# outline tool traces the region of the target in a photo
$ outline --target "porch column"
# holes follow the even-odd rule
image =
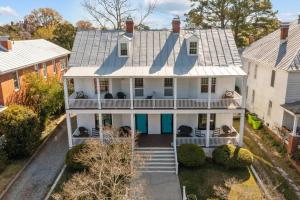
[[[109,78],[109,93],[113,94],[112,93],[112,78]]]
[[[173,147],[176,148],[177,146],[176,140],[177,134],[176,136],[177,132],[177,113],[174,113],[173,116]]]
[[[134,151],[135,143],[135,126],[134,117],[134,113],[131,113],[131,132],[132,146],[132,151]]]
[[[206,147],[209,147],[209,143],[210,131],[210,115],[212,114],[208,113],[207,114],[206,131],[207,131],[206,134]]]
[[[177,102],[177,78],[173,78],[174,85],[173,89],[174,103],[174,109],[177,109],[176,100]]]
[[[295,136],[297,133],[298,122],[298,118],[297,115],[294,115],[294,119],[293,126],[292,134]]]
[[[71,118],[69,113],[66,113],[67,130],[68,136],[68,140],[69,148],[72,148],[73,144],[71,143],[73,142],[72,139],[72,133],[71,122]]]
[[[208,109],[212,108],[211,107],[211,89],[212,79],[210,76],[208,79]]]
[[[103,141],[103,129],[102,118],[102,114],[99,114],[99,133],[100,141],[104,142]]]
[[[100,86],[100,82],[98,78],[96,80],[97,88],[97,92],[98,104],[98,108],[101,109],[101,101]]]
[[[246,94],[247,90],[246,92],[247,84],[247,76],[244,76],[242,79],[242,86],[241,90],[242,100],[242,108],[246,108],[246,96],[247,96]]]
[[[243,146],[243,142],[244,130],[245,116],[245,112],[243,109],[243,111],[240,115],[240,123],[239,138],[239,146]]]
[[[67,78],[65,78],[63,79],[64,89],[64,95],[65,105],[65,109],[69,109],[69,98],[68,89]]]
[[[133,78],[131,78],[129,79],[130,85],[130,108],[133,109]]]

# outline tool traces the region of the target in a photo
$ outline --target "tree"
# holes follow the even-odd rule
[[[126,17],[131,16],[129,15],[137,14],[137,9],[133,8],[130,4],[129,0],[84,0],[82,4],[82,5],[99,25],[101,26],[99,27],[106,27],[106,23],[109,23],[112,27],[114,29],[121,29],[123,26],[123,21],[124,23]],[[140,14],[140,20],[138,24],[136,25],[138,26],[142,25],[146,18],[153,13],[154,10],[156,5],[156,0],[147,5],[146,11],[144,12],[139,9],[141,11]]]
[[[94,28],[91,22],[82,20],[79,20],[76,24],[76,28],[79,30],[89,30],[94,29]]]
[[[75,159],[80,163],[87,167],[87,170],[74,174],[69,181],[65,182],[63,186],[62,192],[54,194],[52,197],[56,200],[70,199],[92,199],[96,200],[109,199],[121,200],[126,199],[140,200],[144,199],[144,193],[142,185],[139,183],[133,183],[133,180],[137,178],[137,171],[132,165],[133,159],[130,138],[125,138],[121,140],[117,140],[116,136],[112,136],[109,143],[104,143],[97,141],[89,141],[81,151],[77,153],[77,157]]]
[[[270,0],[201,0],[191,0],[193,8],[186,14],[188,23],[193,24],[204,27],[216,27],[223,28],[230,27],[233,31],[236,42],[239,47],[248,45],[249,43],[248,39],[251,34],[255,39],[258,39],[273,31],[278,28],[278,21],[276,17],[277,12],[273,12]]]
[[[30,109],[26,107],[18,105],[10,106],[4,111],[0,113],[0,135],[5,134],[5,150],[8,154],[10,158],[18,158],[31,155],[33,153],[40,141],[41,132],[39,131],[38,124],[38,118],[36,114]]]
[[[28,15],[24,17],[24,21],[27,21],[27,24],[29,24],[36,27],[55,26],[61,22],[63,18],[62,17],[58,12],[51,8],[38,8],[40,9],[35,9]]]
[[[34,33],[34,37],[37,38],[41,38],[51,41],[53,39],[54,35],[54,30],[57,28],[54,26],[45,26],[41,27],[37,28],[37,29]]]
[[[57,26],[53,33],[53,37],[52,41],[57,44],[66,49],[71,50],[74,40],[76,32],[76,28],[71,24],[66,22],[65,23],[61,23],[58,25]]]

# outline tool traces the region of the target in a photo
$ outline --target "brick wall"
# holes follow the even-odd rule
[[[13,72],[8,73],[1,75],[0,76],[0,105],[4,105],[6,104],[9,97],[10,97],[16,92],[14,87],[14,83],[13,79],[15,71]],[[57,76],[61,81],[64,71],[61,66],[61,59],[65,59],[66,61],[66,66],[67,64],[67,57],[63,57],[61,58],[55,59],[56,73],[55,75],[54,70],[53,61],[51,60],[46,62],[47,70],[47,77],[52,77]],[[44,78],[43,67],[43,63],[40,63],[38,68],[38,72],[36,71],[34,66],[32,66],[18,70],[18,74],[20,82],[20,86],[22,86],[23,82],[22,78],[23,79],[27,73],[38,73],[40,78]]]

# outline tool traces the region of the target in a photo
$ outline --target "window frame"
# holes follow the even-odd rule
[[[254,104],[255,100],[255,90],[252,90],[252,92],[251,103]]]
[[[189,41],[189,45],[188,54],[192,56],[198,55],[198,41]],[[193,44],[191,43],[195,44],[195,46],[190,44]],[[192,53],[191,52],[191,51],[196,51]]]
[[[107,92],[105,93],[109,92],[109,80],[107,79],[100,79],[99,82],[100,87],[99,90],[100,88],[100,93],[102,93]]]
[[[13,76],[14,88],[15,91],[19,91],[20,89],[20,81],[18,71],[14,71],[16,72],[13,72]]]
[[[63,59],[60,59],[61,71],[65,70],[66,68],[67,63],[65,58],[61,58]]]
[[[206,94],[209,92],[209,78],[201,78],[200,83],[200,87],[201,93]],[[217,79],[214,77],[212,78],[211,79],[211,93],[215,94],[216,92]],[[206,81],[203,80],[207,80],[207,84]]]
[[[207,120],[207,114],[205,113],[201,113],[199,114],[198,115],[198,121],[197,119],[198,125],[197,125],[198,130],[206,130]],[[215,113],[211,113],[210,116],[210,130],[214,130],[216,125],[216,115]]]
[[[46,78],[47,78],[48,74],[47,69],[47,64],[45,63],[43,63],[43,77]]]
[[[167,97],[172,97],[174,96],[173,92],[174,93],[173,91],[174,89],[174,85],[173,78],[164,78],[164,96]],[[171,83],[170,85],[168,84]],[[169,92],[171,93],[168,93]]]
[[[268,116],[271,116],[273,106],[273,102],[270,100],[269,99],[268,106],[268,111],[267,112]]]
[[[120,42],[119,48],[120,47],[119,53],[120,57],[128,57],[129,53],[128,49],[130,49],[128,47],[128,43],[126,42]],[[126,47],[126,49],[122,49],[122,45],[125,45]],[[126,54],[121,53],[124,51],[126,51]]]
[[[254,79],[257,79],[257,75],[258,65],[256,63],[254,71]]]
[[[53,70],[53,72],[56,76],[57,72],[56,61],[54,60],[52,60]]]
[[[271,73],[271,81],[270,86],[273,87],[275,86],[276,73],[277,72],[273,69]]]
[[[134,93],[135,97],[144,97],[144,79],[142,78],[135,78],[134,81]],[[137,84],[137,83],[141,83],[142,84]]]

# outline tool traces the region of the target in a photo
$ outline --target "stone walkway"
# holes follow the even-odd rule
[[[68,143],[67,134],[66,123],[67,122],[63,121],[51,136],[44,146],[37,155],[19,177],[11,187],[6,194],[3,199],[6,200],[39,200],[44,199],[48,192],[56,177],[63,166],[64,162],[65,155],[68,149]]]
[[[145,186],[145,195],[147,199],[152,200],[181,200],[182,198],[180,186],[179,179],[177,175],[173,173],[146,173],[142,174],[139,181],[141,181]]]

